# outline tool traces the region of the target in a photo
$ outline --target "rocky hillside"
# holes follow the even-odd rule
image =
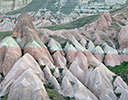
[[[51,13],[55,13],[59,12],[57,13],[62,12],[64,14],[71,14],[69,13],[73,12],[74,8],[78,5],[79,1],[77,0],[72,0],[74,1],[70,0],[34,0],[26,6],[20,9],[13,12],[13,14],[20,13],[25,9],[25,10],[29,12],[36,11],[36,12],[40,9],[42,9],[42,11],[48,11],[46,12],[50,11]]]
[[[96,13],[102,12],[106,10],[110,10],[114,8],[119,8],[121,5],[126,3],[126,0],[120,0],[122,1],[118,0],[84,0],[86,1],[82,0],[33,0],[33,1],[24,7],[20,9],[13,11],[7,14],[15,14],[23,12],[24,8],[27,12],[36,12],[34,13],[40,12],[42,14],[49,14],[49,13],[53,15],[71,15],[69,14],[75,15],[73,14],[77,15],[78,14],[82,16],[83,15],[98,14]]]
[[[80,2],[91,2],[100,3],[104,3],[108,5],[114,5],[118,3],[121,4],[125,4],[127,0],[80,0]]]
[[[15,10],[20,8],[26,5],[32,1],[33,0],[0,0],[0,13],[3,13],[1,14],[6,13],[7,13],[7,12]]]
[[[97,20],[89,25],[85,25],[83,30],[65,30],[51,31],[47,29],[36,29],[33,24],[29,16],[25,10],[21,15],[13,31],[12,35],[5,38],[0,44],[0,73],[1,71],[0,80],[0,95],[1,99],[16,100],[49,100],[128,100],[128,81],[127,66],[126,69],[126,79],[122,78],[116,73],[111,72],[106,66],[112,66],[108,68],[115,68],[120,65],[124,62],[128,62],[127,48],[128,44],[127,39],[127,26],[122,27],[121,31],[118,35],[118,39],[120,51],[116,50],[114,47],[110,46],[105,42],[99,39],[101,35],[108,36],[108,34],[100,31],[103,29],[108,29],[112,24],[113,20],[109,12],[102,13]],[[96,32],[89,33],[87,32],[94,30]],[[95,37],[94,41],[92,40],[93,36]]]
[[[78,19],[82,17],[93,15],[96,15],[102,13],[107,10],[110,11],[110,10],[122,7],[127,2],[121,3],[121,2],[111,5],[107,5],[106,1],[104,0],[93,0],[85,2],[86,1],[72,0],[34,0],[30,2],[30,3],[24,0],[23,0],[23,2],[14,1],[16,2],[9,1],[5,1],[0,3],[0,7],[2,7],[1,9],[8,11],[9,12],[5,14],[6,16],[3,15],[2,18],[5,18],[5,22],[3,21],[4,26],[9,20],[9,27],[10,25],[10,24],[15,24],[17,21],[17,19],[16,19],[24,9],[28,12],[31,18],[34,22],[37,27],[46,26],[55,24],[71,22],[72,21]],[[18,9],[16,9],[16,6],[22,4],[22,7]],[[8,27],[7,29],[13,30],[12,29],[12,28]],[[7,2],[11,2],[9,4],[9,6]],[[40,24],[43,22],[45,24]],[[10,21],[14,21],[11,23],[10,22]],[[26,2],[28,3],[26,6]],[[12,11],[9,10],[12,9]],[[18,2],[18,4],[16,3]],[[5,5],[6,3],[6,7]],[[7,20],[6,18],[7,16]],[[10,5],[11,4],[13,5]],[[95,18],[94,19],[95,21]]]

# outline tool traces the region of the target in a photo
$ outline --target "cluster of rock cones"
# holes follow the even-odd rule
[[[64,96],[73,97],[77,100],[128,100],[128,87],[126,83],[122,79],[119,75],[115,78],[112,77],[116,75],[109,70],[107,68],[102,62],[104,57],[103,56],[104,52],[108,53],[105,58],[105,63],[109,65],[115,66],[118,62],[117,60],[118,56],[117,51],[110,47],[106,44],[104,44],[106,48],[103,50],[99,45],[94,49],[94,44],[90,41],[88,44],[88,50],[85,49],[86,41],[83,37],[79,43],[74,36],[69,37],[69,42],[66,43],[62,49],[62,45],[58,42],[51,38],[49,39],[47,35],[43,33],[39,33],[35,28],[29,16],[25,10],[21,15],[17,24],[13,32],[13,35],[5,38],[0,44],[0,72],[6,77],[1,81],[0,86],[0,97],[4,96],[4,95],[8,94],[8,100],[50,100],[50,99],[45,89],[44,84],[46,81],[52,84],[57,91]],[[121,93],[120,98],[115,95],[119,93]],[[89,51],[94,50],[94,55]],[[44,42],[49,41],[44,44]],[[111,60],[114,59],[114,61]]]

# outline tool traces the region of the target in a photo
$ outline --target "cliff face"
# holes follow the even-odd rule
[[[122,4],[126,4],[124,3],[128,0],[78,0],[81,2],[87,2],[91,1],[96,2],[101,2],[106,1],[104,2],[108,5],[115,5],[117,3]]]
[[[117,3],[122,4],[126,4],[124,3],[128,0],[105,0],[107,5],[115,5]]]
[[[17,9],[22,7],[27,4],[31,2],[33,0],[0,0],[0,13],[4,13]]]

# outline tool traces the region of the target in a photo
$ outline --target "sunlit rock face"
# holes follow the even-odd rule
[[[22,7],[27,4],[31,2],[33,0],[0,0],[0,13],[4,13],[17,9]]]

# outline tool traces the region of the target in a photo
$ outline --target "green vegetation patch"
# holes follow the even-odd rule
[[[66,4],[61,8],[61,12],[65,14],[70,14],[78,4],[78,0],[68,0],[68,2],[66,2]]]
[[[121,95],[121,93],[116,93],[114,91],[115,96],[116,95],[119,99]]]
[[[115,67],[109,67],[107,68],[116,74],[116,75],[121,76],[121,77],[126,83],[127,85],[128,83],[128,62],[125,62],[120,65]]]
[[[0,32],[0,42],[2,40],[7,36],[13,35],[11,34],[14,32],[10,31],[3,31],[5,32]]]
[[[46,88],[46,90],[48,94],[50,99],[55,100],[64,100],[64,98],[54,89]]]
[[[42,65],[40,66],[42,70],[46,67],[46,65]]]
[[[8,96],[8,94],[0,98],[0,100],[7,100]]]

